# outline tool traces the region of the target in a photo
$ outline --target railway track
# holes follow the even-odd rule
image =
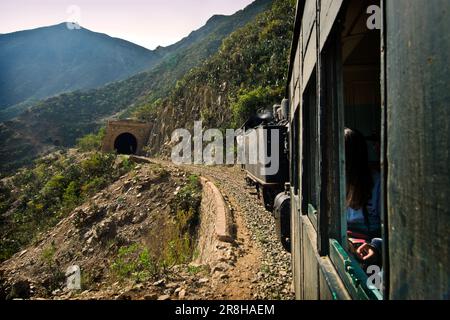
[[[283,250],[275,232],[275,224],[272,215],[262,206],[253,189],[248,187],[245,182],[245,175],[238,167],[220,166],[206,166],[184,165],[183,169],[206,178],[214,182],[221,192],[232,210],[236,235],[236,241],[240,254],[234,267],[228,273],[229,279],[220,289],[227,298],[234,299],[294,299],[292,288],[291,255]],[[166,161],[151,159],[151,161],[167,166],[175,166],[174,164]]]

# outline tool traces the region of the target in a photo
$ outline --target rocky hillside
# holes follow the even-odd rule
[[[63,94],[38,103],[15,120],[0,124],[0,170],[2,174],[13,170],[29,162],[40,154],[61,146],[68,147],[73,146],[78,138],[94,131],[103,125],[106,118],[125,112],[129,114],[137,105],[155,101],[166,96],[168,92],[185,73],[202,62],[217,51],[222,44],[222,40],[235,30],[253,19],[269,7],[273,0],[257,0],[244,9],[230,16],[215,16],[202,28],[192,33],[186,38],[171,47],[157,49],[164,57],[163,61],[151,71],[142,73],[123,81],[110,84],[100,89]]]
[[[174,299],[225,299],[229,300],[270,299],[293,299],[293,293],[291,288],[290,255],[282,249],[276,234],[273,218],[248,191],[243,174],[237,167],[178,166],[161,160],[131,157],[127,158],[133,165],[131,171],[121,176],[111,184],[88,197],[73,209],[57,217],[57,223],[39,232],[31,243],[25,245],[9,259],[0,264],[0,299],[157,299],[161,300]],[[81,289],[71,290],[66,286],[66,270],[80,268]],[[219,207],[225,209],[229,233],[226,240],[218,236],[217,225]],[[89,154],[78,154],[78,157],[89,157]],[[47,211],[41,214],[41,218],[51,213]],[[16,209],[12,205],[8,211]]]
[[[77,206],[81,204],[99,191],[116,181],[119,177],[133,169],[134,165],[125,158],[118,156],[91,152],[81,153],[74,150],[53,153],[37,161],[35,165],[30,168],[22,170],[7,179],[0,180],[0,261],[7,259],[13,254],[30,243],[41,233],[53,227],[64,217]]]
[[[133,113],[138,118],[155,123],[149,144],[153,154],[161,153],[161,147],[167,144],[174,129],[179,128],[192,128],[194,121],[202,120],[205,128],[235,128],[240,126],[249,116],[260,108],[270,107],[274,103],[279,103],[284,96],[289,52],[292,35],[294,17],[295,1],[289,0],[275,0],[271,9],[260,15],[251,23],[231,34],[222,44],[217,53],[207,60],[200,66],[191,70],[187,75],[180,79],[170,93],[168,97],[154,102],[144,103]]]
[[[59,221],[55,226],[37,234],[31,245],[0,266],[0,299],[11,298],[49,297],[67,294],[58,289],[65,287],[65,270],[72,265],[78,265],[83,271],[81,281],[82,291],[126,287],[127,283],[152,283],[164,276],[168,276],[174,266],[190,262],[194,254],[195,235],[201,198],[201,188],[198,178],[178,170],[168,171],[155,163],[134,164],[132,170],[73,210],[58,217]],[[43,211],[46,216],[50,213]]]

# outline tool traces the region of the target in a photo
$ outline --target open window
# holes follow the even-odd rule
[[[370,186],[367,203],[362,212],[356,203],[355,210],[347,210],[347,233],[349,237],[361,238],[365,236],[369,238],[380,237],[381,220],[380,189],[380,160],[381,124],[381,88],[380,83],[381,67],[380,32],[376,30],[368,30],[364,24],[364,28],[353,30],[347,27],[342,34],[343,52],[344,103],[345,107],[344,124],[347,129],[346,166],[358,166],[365,167],[360,170],[349,170],[359,176],[353,178],[348,172],[346,178],[350,180],[361,180],[361,176],[367,176],[366,179]],[[349,134],[362,139],[364,144],[364,150],[347,147],[354,138],[348,138]],[[352,193],[352,181],[346,181],[346,194]],[[362,20],[361,24],[365,23],[367,15],[363,15]],[[353,163],[354,159],[365,163]],[[366,153],[362,158],[360,153]]]
[[[382,248],[376,245],[382,243],[381,234],[381,191],[382,177],[380,173],[381,109],[381,39],[380,30],[371,30],[367,28],[367,6],[373,4],[380,5],[379,1],[365,1],[353,0],[347,2],[321,54],[321,74],[320,85],[322,92],[320,96],[325,111],[322,117],[321,141],[323,158],[322,162],[325,167],[322,171],[322,203],[331,214],[329,223],[330,247],[329,256],[353,298],[374,299],[382,299],[381,287],[368,286],[368,270],[382,270],[381,251],[376,252],[377,258],[363,261],[356,250],[365,243],[371,244],[377,251]],[[348,141],[357,141],[358,148],[351,147]],[[355,133],[350,140],[348,132]],[[352,130],[343,132],[345,127]]]

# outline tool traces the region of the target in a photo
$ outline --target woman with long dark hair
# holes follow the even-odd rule
[[[346,182],[346,209],[348,232],[349,238],[365,239],[368,243],[361,246],[356,250],[360,259],[366,262],[370,260],[378,260],[381,255],[381,242],[379,238],[381,233],[380,210],[380,177],[379,173],[371,170],[369,166],[367,144],[363,135],[358,131],[347,128],[345,130],[345,152]]]

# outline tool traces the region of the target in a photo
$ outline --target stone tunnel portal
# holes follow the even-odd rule
[[[114,148],[117,152],[119,154],[124,154],[128,155],[132,154],[136,154],[137,150],[137,140],[135,136],[132,134],[127,132],[119,135],[115,140],[114,144]]]
[[[111,120],[107,123],[105,136],[102,143],[102,152],[116,152],[120,154],[128,154],[143,155],[143,149],[148,141],[151,129],[150,123],[143,122],[129,119],[124,120]]]

